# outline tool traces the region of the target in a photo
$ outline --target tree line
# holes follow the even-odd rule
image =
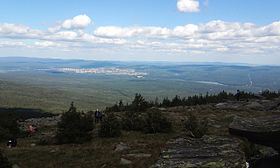
[[[186,97],[181,97],[177,95],[171,99],[167,97],[163,98],[162,102],[161,100],[160,102],[158,98],[155,98],[155,100],[149,101],[145,100],[145,99],[141,94],[137,93],[136,93],[134,98],[132,102],[130,104],[128,103],[124,104],[122,100],[109,107],[106,107],[105,111],[107,112],[111,112],[134,111],[143,111],[149,108],[154,107],[164,107],[187,106],[191,106],[207,104],[214,103],[218,103],[232,100],[245,100],[254,99],[262,97],[267,99],[271,99],[275,98],[280,97],[280,92],[265,90],[257,94],[256,93],[241,91],[238,90],[234,95],[234,93],[222,91],[222,92],[215,94],[211,94],[207,93],[204,95],[200,94]]]

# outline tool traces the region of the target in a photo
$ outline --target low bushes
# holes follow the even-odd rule
[[[99,136],[102,137],[117,137],[121,135],[121,124],[117,117],[112,113],[108,113],[103,119],[101,122],[100,128],[99,131]]]
[[[172,124],[171,123],[161,112],[156,110],[153,110],[146,113],[144,119],[145,124],[144,125],[144,132],[147,133],[165,133],[170,132],[172,128]]]
[[[144,113],[132,112],[126,112],[122,120],[123,128],[124,130],[133,131],[141,131],[147,133],[163,133],[170,132],[172,128],[172,124],[171,123],[160,111],[154,109]]]
[[[124,130],[131,131],[139,131],[143,130],[143,128],[145,124],[144,118],[141,114],[141,113],[131,111],[127,111],[126,113],[125,111],[124,117],[122,119],[122,127]]]
[[[196,116],[191,113],[190,113],[187,120],[184,125],[186,130],[189,132],[191,137],[196,138],[200,138],[202,137],[207,133],[208,129],[208,120],[206,119],[199,120]]]

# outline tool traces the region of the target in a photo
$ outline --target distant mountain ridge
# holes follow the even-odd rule
[[[119,64],[123,63],[136,64],[146,64],[167,65],[220,65],[239,66],[278,66],[276,65],[265,65],[255,64],[239,63],[215,62],[181,62],[161,61],[126,61],[106,60],[96,60],[76,59],[71,59],[51,58],[46,58],[32,57],[12,56],[10,57],[0,57],[0,61],[13,62],[26,62],[24,61],[33,62],[44,62],[59,63],[66,62],[70,63],[75,62],[95,62],[105,63],[107,62]]]

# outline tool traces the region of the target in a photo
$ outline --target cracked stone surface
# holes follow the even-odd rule
[[[270,115],[272,116],[268,116],[253,118],[247,118],[235,117],[233,121],[230,125],[229,128],[229,132],[233,135],[235,135],[247,138],[250,141],[254,143],[263,145],[268,146],[273,148],[279,152],[280,150],[280,115]]]
[[[184,168],[211,167],[220,168],[218,167],[237,168],[246,168],[245,156],[243,152],[240,147],[241,142],[237,139],[228,137],[212,136],[204,136],[203,138],[197,139],[186,137],[173,139],[168,142],[165,150],[162,151],[160,159],[151,167],[154,168]]]

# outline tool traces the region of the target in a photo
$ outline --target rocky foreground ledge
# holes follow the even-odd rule
[[[235,117],[234,121],[230,124],[229,128],[229,132],[233,135],[235,135],[246,138],[253,143],[259,144],[271,147],[280,152],[280,115],[271,115],[273,116],[269,116],[254,118],[245,118]]]
[[[156,163],[152,168],[195,168],[199,167],[210,168],[246,168],[245,156],[240,146],[241,144],[240,140],[236,139],[237,138],[214,136],[204,136],[203,138],[197,139],[192,138],[188,137],[180,138],[173,139],[168,142],[166,149],[162,151],[160,159]]]

